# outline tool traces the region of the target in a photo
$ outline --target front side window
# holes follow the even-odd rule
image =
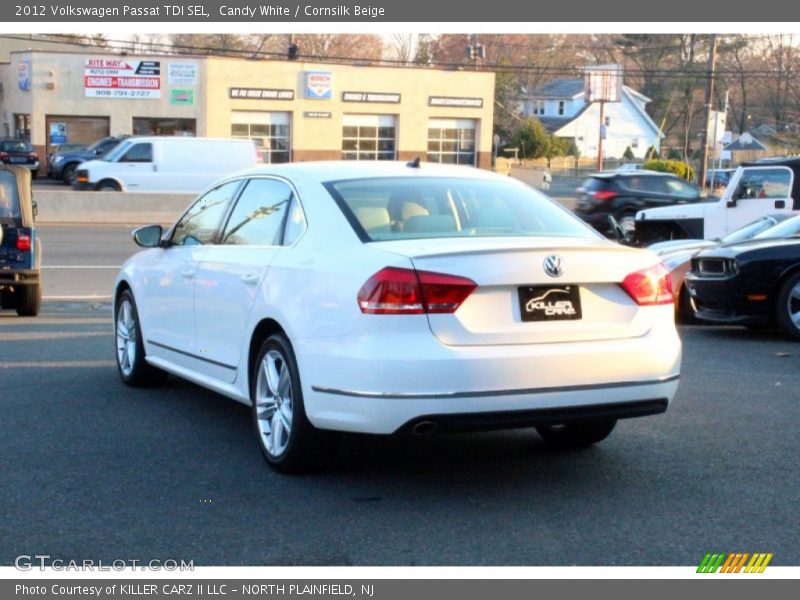
[[[14,174],[8,171],[0,170],[0,219],[20,219],[19,202],[17,184]]]
[[[457,178],[433,177],[415,178],[371,178],[326,183],[325,187],[333,197],[362,241],[377,241],[410,238],[487,237],[502,236],[561,236],[594,238],[598,235],[582,222],[538,192],[518,182]]]
[[[790,169],[783,167],[774,168],[744,168],[733,199],[787,199],[790,195],[792,176]]]
[[[123,155],[118,162],[126,162],[149,163],[153,161],[152,148],[152,144],[148,143],[138,143],[132,145]]]
[[[199,199],[195,203],[184,215],[175,226],[171,240],[171,244],[180,246],[193,245],[204,245],[214,243],[215,237],[230,200],[239,186],[240,181],[233,181],[214,188]]]
[[[229,218],[222,237],[222,243],[229,245],[253,245],[270,246],[279,244],[285,216],[293,195],[290,187],[282,182],[270,179],[253,179],[248,182]]]
[[[689,198],[699,196],[699,191],[689,183],[677,178],[667,178],[665,181],[669,194]]]

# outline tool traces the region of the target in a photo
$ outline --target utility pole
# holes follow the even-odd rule
[[[711,164],[711,187],[714,188],[714,183],[715,173],[717,169],[716,166],[716,159],[717,141],[719,137],[718,132],[718,123],[719,121],[718,114],[714,114],[714,118],[713,135],[712,139],[711,158],[710,162]],[[727,115],[729,100],[729,91],[726,91],[724,109],[723,115],[725,115],[725,123],[727,123]],[[721,152],[720,154],[720,161],[721,159]]]
[[[717,48],[717,35],[712,33],[711,40],[711,45],[709,53],[705,105],[705,120],[703,134],[703,150],[699,176],[702,189],[706,190],[706,179],[709,148],[709,140],[711,133],[708,126],[712,111]]]

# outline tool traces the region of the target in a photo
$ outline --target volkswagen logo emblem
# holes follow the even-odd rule
[[[560,277],[563,273],[563,259],[558,255],[553,254],[546,257],[543,264],[545,273],[552,277]]]

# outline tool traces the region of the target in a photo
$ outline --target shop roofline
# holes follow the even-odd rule
[[[467,64],[462,67],[445,68],[420,65],[372,64],[358,64],[359,58],[355,62],[315,60],[304,60],[300,58],[296,60],[273,58],[255,58],[182,53],[177,54],[161,53],[137,53],[113,51],[100,47],[96,49],[88,47],[86,50],[58,50],[30,48],[30,49],[9,51],[9,55],[34,53],[42,54],[73,55],[102,55],[133,58],[147,57],[171,59],[216,60],[231,60],[235,61],[301,64],[317,65],[334,67],[339,66],[408,70],[435,71],[446,73],[454,72],[493,76],[497,75],[494,71],[469,69]],[[369,63],[372,59],[362,59]],[[0,36],[1,39],[6,36]]]

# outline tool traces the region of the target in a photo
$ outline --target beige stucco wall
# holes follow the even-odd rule
[[[410,154],[421,154],[424,160],[427,147],[428,119],[436,117],[478,120],[478,152],[491,152],[494,90],[494,74],[486,72],[448,71],[383,67],[363,67],[347,65],[276,61],[245,61],[211,57],[207,60],[206,71],[209,84],[206,100],[207,127],[206,134],[212,136],[230,136],[230,113],[235,110],[291,112],[292,118],[292,149],[296,157],[317,158],[314,153],[341,154],[342,118],[343,114],[385,114],[398,116],[397,146],[399,157],[404,158]],[[329,100],[305,99],[304,71],[333,71],[333,98]],[[229,87],[281,89],[295,90],[294,101],[229,98]],[[402,96],[400,104],[342,102],[342,91],[398,93]],[[428,96],[483,97],[483,108],[429,107]],[[330,119],[313,119],[303,117],[305,111],[325,111],[333,113]]]
[[[3,120],[12,126],[13,113],[28,113],[32,115],[31,133],[33,145],[44,147],[46,143],[46,115],[58,115],[110,117],[110,134],[132,134],[132,117],[171,117],[196,119],[197,135],[229,137],[231,133],[231,111],[238,110],[291,112],[291,144],[294,159],[340,158],[343,114],[388,114],[397,116],[397,157],[404,160],[419,154],[424,160],[427,149],[427,130],[430,117],[478,120],[476,135],[479,165],[488,168],[491,154],[494,87],[494,74],[489,72],[451,71],[277,61],[254,61],[221,58],[142,55],[123,57],[99,53],[35,52],[11,52],[9,64],[0,64],[4,93],[0,102]],[[115,99],[86,97],[83,80],[86,59],[105,57],[156,60],[161,62],[161,99]],[[197,80],[193,105],[171,105],[167,75],[169,62],[196,62]],[[333,71],[333,98],[329,100],[305,99],[305,71]],[[274,100],[230,99],[230,87],[284,89],[294,90],[294,100]],[[402,96],[399,104],[342,102],[342,91],[397,93]],[[483,107],[428,107],[429,96],[483,98]],[[30,91],[20,90],[18,84],[18,63],[25,58],[31,59],[32,87]],[[333,113],[329,119],[304,118],[305,111],[325,111]]]
[[[45,146],[47,133],[45,127],[46,115],[99,116],[110,118],[110,131],[111,135],[132,133],[132,117],[169,117],[197,119],[198,134],[202,131],[201,112],[202,105],[198,97],[205,84],[201,60],[179,57],[147,56],[123,57],[89,53],[85,54],[38,52],[12,52],[10,64],[3,66],[4,76],[3,116],[26,112],[31,114],[31,142],[37,146]],[[120,58],[134,61],[149,60],[160,61],[161,75],[161,97],[157,99],[102,98],[86,97],[84,85],[85,60],[92,58]],[[193,105],[170,105],[170,93],[172,87],[190,89],[190,86],[170,86],[167,82],[168,62],[195,62],[198,66],[198,80],[195,88],[195,96]],[[27,91],[20,90],[18,83],[19,62],[25,59],[31,60],[31,89]]]

